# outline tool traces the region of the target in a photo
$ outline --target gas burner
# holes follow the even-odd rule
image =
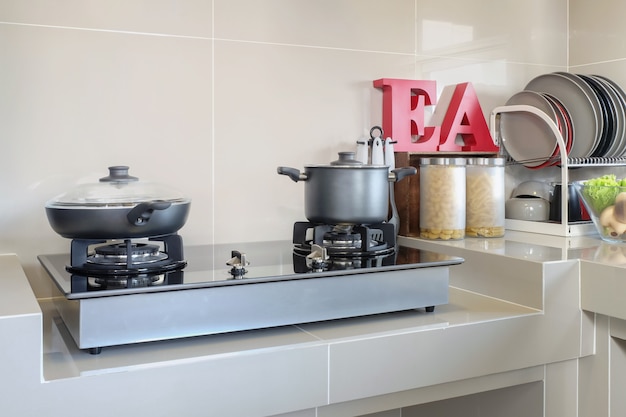
[[[293,260],[294,272],[301,273],[335,271],[343,271],[394,265],[397,257],[397,253],[393,248],[381,250],[376,252],[369,252],[364,255],[359,252],[349,252],[344,255],[336,253],[331,254],[328,248],[313,244],[311,247],[295,246],[293,253]]]
[[[294,244],[294,252],[306,256],[310,254],[315,247],[324,247],[329,258],[335,260],[339,260],[340,258],[351,259],[374,257],[386,255],[394,253],[394,247],[389,247],[385,242],[379,243],[377,241],[375,246],[370,246],[369,250],[363,251],[359,248],[317,245],[310,241],[303,244]]]
[[[324,247],[330,257],[357,257],[378,256],[393,253],[396,247],[395,228],[393,224],[384,223],[373,225],[322,225],[305,222],[295,222],[294,227],[293,243],[295,252],[302,253],[310,252],[314,245]]]
[[[180,236],[176,234],[150,238],[149,241],[161,241],[165,245],[162,252],[159,245],[144,243],[137,243],[130,240],[106,244],[108,241],[76,239],[71,242],[71,264],[66,266],[66,270],[71,273],[86,276],[110,277],[115,276],[123,280],[125,276],[135,276],[148,274],[152,275],[184,268],[187,264],[183,257],[182,240]]]
[[[77,293],[95,292],[99,291],[116,290],[135,291],[139,289],[145,289],[148,287],[161,287],[183,283],[184,273],[183,268],[169,271],[153,273],[126,275],[116,275],[92,274],[88,276],[73,274],[70,277],[70,287],[72,292]]]
[[[329,248],[355,249],[361,248],[362,244],[362,238],[360,233],[353,232],[353,226],[334,226],[332,230],[324,233],[321,246]]]
[[[165,274],[158,274],[156,275],[121,276],[109,277],[89,277],[86,284],[93,290],[120,289],[121,288],[140,288],[158,285],[162,285],[165,281]]]
[[[87,263],[96,265],[119,266],[125,266],[129,264],[129,255],[131,265],[140,266],[162,261],[168,258],[167,254],[160,252],[158,245],[131,242],[130,246],[125,243],[116,243],[108,245],[99,246],[94,249],[94,254],[87,259]]]

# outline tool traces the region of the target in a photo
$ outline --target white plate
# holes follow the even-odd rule
[[[562,104],[570,115],[573,127],[573,142],[570,158],[582,158],[591,156],[597,144],[602,128],[602,121],[600,113],[600,104],[595,94],[588,85],[581,80],[577,82],[573,80],[578,77],[565,76],[560,73],[542,74],[526,84],[525,90],[548,93],[556,97]]]
[[[552,156],[557,146],[557,140],[549,126],[536,115],[526,112],[511,112],[501,114],[500,125],[503,146],[512,158],[527,167],[531,168],[540,166]],[[551,104],[542,94],[531,91],[522,91],[515,94],[507,101],[505,105],[527,105],[535,107],[543,111],[558,125],[557,116]]]

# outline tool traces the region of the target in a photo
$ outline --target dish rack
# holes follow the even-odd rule
[[[493,108],[490,117],[490,128],[492,135],[497,144],[500,144],[499,114],[503,113],[516,112],[526,112],[531,113],[542,119],[550,128],[556,137],[559,150],[560,162],[560,175],[562,184],[569,184],[569,169],[583,167],[626,166],[626,158],[604,158],[600,157],[578,158],[568,158],[566,149],[566,145],[557,125],[545,112],[533,106],[527,105],[509,105]],[[528,221],[511,219],[505,219],[505,229],[568,237],[591,235],[598,233],[591,221],[574,222],[570,223],[568,217],[568,195],[569,191],[567,186],[561,186],[561,223],[553,221],[545,222]]]

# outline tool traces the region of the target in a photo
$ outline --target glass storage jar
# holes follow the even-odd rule
[[[466,162],[464,158],[420,158],[420,196],[419,221],[420,237],[425,239],[446,240],[456,240],[464,238],[465,233],[466,187]]]
[[[466,173],[466,220],[465,235],[471,237],[503,237],[505,232],[505,174],[504,169],[505,163],[504,158],[471,158],[467,160]]]

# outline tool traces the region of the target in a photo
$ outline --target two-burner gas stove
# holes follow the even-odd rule
[[[436,305],[447,304],[449,267],[464,261],[459,258],[397,245],[392,225],[330,227],[299,222],[294,225],[294,240],[194,246],[183,247],[181,237],[177,234],[147,239],[108,242],[84,240],[72,240],[71,254],[39,255],[39,260],[64,296],[55,298],[56,308],[78,347],[98,354],[102,347],[330,320],[423,308],[427,312],[433,311]]]

